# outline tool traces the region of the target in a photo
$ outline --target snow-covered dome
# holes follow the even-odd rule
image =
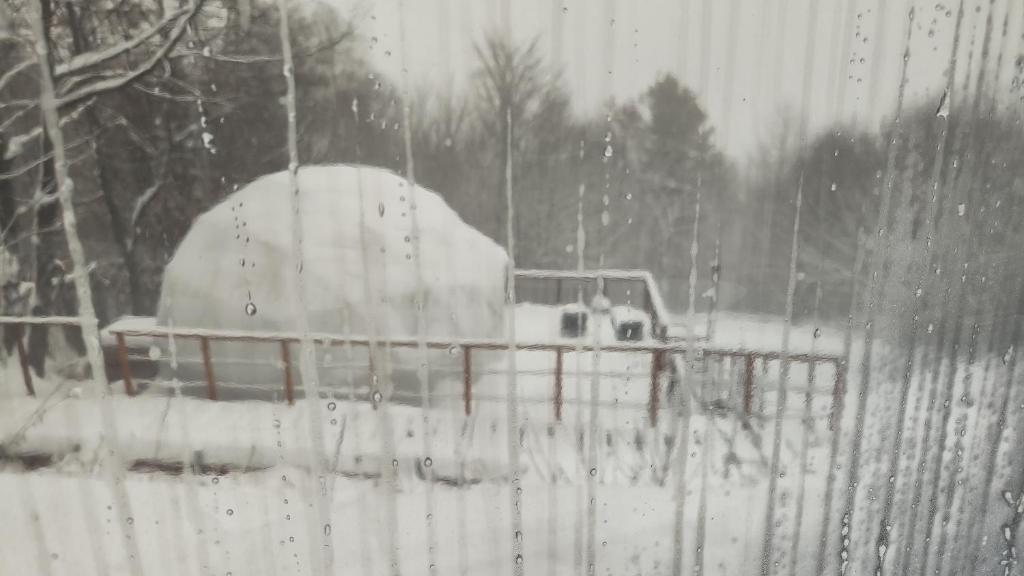
[[[424,296],[427,336],[434,339],[463,338],[495,338],[504,335],[506,253],[500,246],[464,222],[435,192],[417,186],[413,195],[405,178],[384,169],[361,166],[307,166],[299,170],[303,243],[302,274],[305,280],[305,305],[311,331],[335,334],[375,335],[381,339],[417,338],[415,299],[418,279],[412,225],[413,200],[419,225],[420,275]],[[279,172],[259,178],[228,197],[196,220],[165,270],[157,321],[163,326],[266,331],[295,331],[299,327],[294,288],[295,268],[301,264],[292,257],[292,225],[288,172]],[[271,344],[213,344],[217,382],[280,383],[279,348]],[[347,350],[339,347],[319,354],[323,384],[345,386],[349,366],[355,366],[356,378],[365,380],[367,349],[354,347],[350,363]],[[179,378],[201,382],[203,378],[196,344],[178,341]],[[415,350],[391,355],[397,368],[419,365]]]

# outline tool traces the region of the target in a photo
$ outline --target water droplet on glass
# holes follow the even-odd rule
[[[373,395],[372,396],[373,400],[375,403],[379,403],[382,401],[383,397],[381,392],[379,391],[374,391]]]
[[[226,514],[229,516],[233,516],[234,512],[232,508],[231,510],[230,508],[226,510]]]
[[[429,468],[432,466],[432,460],[430,457],[426,457],[423,462],[424,466],[424,467]]]
[[[257,313],[257,309],[256,305],[252,302],[248,302],[245,306],[245,313],[249,316],[253,316]]]
[[[337,405],[336,404],[334,401],[328,403],[327,408],[329,411],[333,411],[336,410]]]
[[[383,202],[381,200],[378,205],[378,213],[380,217],[383,217],[385,212],[385,206]]]

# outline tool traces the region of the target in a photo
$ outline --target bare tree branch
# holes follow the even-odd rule
[[[151,157],[155,156],[157,152],[155,148],[124,115],[109,107],[105,106],[101,108],[104,113],[109,115],[113,118],[108,126],[119,126],[123,127],[131,140],[142,149]]]
[[[29,59],[19,63],[0,76],[0,90],[3,90],[6,84],[10,82],[17,74],[35,65],[35,59]]]
[[[29,104],[11,115],[0,124],[0,132],[4,131],[20,118],[30,111],[36,108],[38,102],[34,101],[29,101]],[[0,107],[13,104],[21,101],[8,102],[6,105],[0,105]]]
[[[40,136],[44,128],[40,125],[26,133],[13,136],[8,142],[8,147],[4,157],[5,160],[10,160],[21,154],[24,150],[24,146]],[[60,119],[60,125],[62,126],[75,119],[86,109],[94,103],[96,99],[91,99],[81,103],[75,110]],[[0,179],[7,176],[3,174],[0,174]]]
[[[91,85],[65,95],[58,100],[58,106],[63,107],[96,95],[123,87],[149,71],[168,55],[186,31],[188,24],[198,11],[204,0],[193,0],[186,9],[186,14],[178,20],[164,44],[140,66],[124,75],[114,78],[98,81]]]
[[[174,59],[188,57],[201,57],[216,61],[242,64],[265,63],[282,62],[282,55],[270,55],[218,54],[207,51],[187,50],[176,50],[169,55],[167,59]],[[352,37],[354,33],[354,29],[350,27],[348,29],[336,37],[321,44],[304,51],[294,53],[293,59],[301,59],[316,55],[336,47]]]
[[[79,73],[89,68],[96,66],[127,52],[137,47],[155,35],[180,18],[187,21],[195,11],[190,11],[190,7],[185,7],[171,13],[151,28],[140,34],[108,49],[90,52],[72,57],[67,63],[60,64],[55,67],[54,74],[56,78]]]
[[[58,89],[60,93],[69,93],[80,86],[95,83],[102,79],[110,79],[119,77],[125,72],[117,70],[100,70],[87,75],[78,76],[74,76],[61,83]]]
[[[13,179],[21,176],[38,167],[53,157],[53,153],[51,152],[35,159],[31,162],[8,172],[0,172],[0,180]],[[91,140],[99,134],[94,133],[78,139],[65,146],[67,150],[71,150]],[[75,161],[74,159],[68,163],[72,165]]]
[[[137,224],[144,210],[156,196],[166,181],[166,171],[168,160],[166,153],[163,157],[161,165],[153,182],[136,201],[127,229],[126,248],[130,253],[133,249]]]

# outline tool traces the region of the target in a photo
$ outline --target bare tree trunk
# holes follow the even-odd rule
[[[50,195],[49,191],[56,189],[53,164],[49,159],[42,163],[38,194],[42,201],[35,210],[35,224],[36,236],[32,244],[33,248],[35,303],[32,310],[32,315],[44,316],[50,314],[52,310],[53,263],[56,258],[52,231],[59,219],[59,206]],[[45,359],[49,345],[48,328],[44,326],[36,326],[31,329],[29,340],[29,363],[42,376],[45,372]],[[42,0],[39,5],[46,34],[41,41],[49,44],[49,29],[51,17],[51,7],[48,0]],[[48,136],[43,134],[41,153],[44,158],[52,154],[52,146]]]
[[[16,219],[15,215],[16,209],[14,197],[14,188],[9,178],[0,178],[0,238],[16,237],[17,233],[15,229]],[[2,342],[4,351],[9,353],[16,342],[18,330],[14,325],[6,325],[3,327]],[[0,175],[9,172],[10,162],[5,159],[7,148],[6,136],[0,131]],[[8,249],[5,241],[0,246],[0,250]],[[5,307],[0,313],[11,313]]]
[[[72,314],[77,308],[74,295],[67,292],[62,271],[64,267],[60,260],[61,234],[61,205],[58,199],[56,170],[53,158],[57,155],[48,134],[44,131],[43,137],[42,156],[48,159],[43,162],[38,193],[40,200],[35,212],[36,239],[33,243],[35,270],[35,286],[36,302],[31,313],[36,316],[46,316],[63,313]],[[39,375],[45,375],[45,360],[49,347],[49,328],[45,326],[33,326],[29,338],[29,364]],[[63,328],[67,341],[78,353],[85,354],[85,348],[80,328],[70,326]],[[40,9],[44,26],[42,42],[50,43],[49,29],[52,16],[52,8],[49,0],[40,0]],[[52,75],[53,67],[52,55],[49,51],[48,65]]]
[[[129,286],[132,313],[141,314],[145,307],[143,289],[140,283],[140,272],[138,264],[134,257],[134,250],[129,240],[130,231],[126,227],[124,215],[115,197],[115,187],[107,168],[109,158],[104,149],[105,139],[101,134],[103,126],[95,108],[90,108],[84,116],[92,133],[97,134],[94,154],[96,163],[96,173],[103,202],[108,214],[111,234],[120,251]],[[69,3],[66,7],[73,44],[76,55],[88,52],[91,48],[89,41],[81,28],[78,10],[75,5]],[[107,314],[100,314],[100,322],[108,321]]]
[[[107,156],[103,149],[104,140],[100,137],[95,152],[97,167],[97,177],[99,182],[102,199],[109,216],[111,234],[120,251],[127,278],[131,305],[130,310],[132,314],[141,314],[145,309],[144,289],[141,283],[141,271],[135,255],[134,243],[129,244],[129,237],[130,231],[127,230],[125,217],[115,197],[114,188],[109,172],[106,168]],[[90,110],[86,118],[94,132],[100,130],[101,124],[94,111]]]

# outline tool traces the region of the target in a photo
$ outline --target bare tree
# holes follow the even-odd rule
[[[495,198],[494,204],[495,210],[493,225],[486,230],[503,245],[508,245],[504,229],[507,218],[504,207],[505,159],[511,157],[514,166],[521,152],[522,142],[521,127],[533,112],[543,94],[546,75],[543,68],[543,63],[537,52],[537,39],[524,47],[516,46],[503,35],[491,34],[482,43],[475,46],[478,64],[475,74],[476,97],[479,104],[479,121],[486,142],[497,143],[497,148],[492,156]]]
[[[112,34],[94,45],[84,29],[78,5],[50,0],[39,0],[37,6],[28,11],[37,11],[41,22],[40,37],[35,40],[46,45],[47,63],[37,63],[37,56],[26,53],[26,59],[6,73],[0,85],[32,70],[32,65],[43,65],[53,79],[54,103],[58,127],[68,118],[74,117],[94,104],[95,98],[124,88],[157,68],[182,38],[189,23],[197,14],[204,0],[193,0],[183,7],[164,16],[151,26],[142,27],[118,42],[109,41]],[[35,298],[34,314],[47,315],[56,312],[71,313],[79,304],[73,291],[65,287],[64,266],[58,257],[64,240],[53,232],[61,228],[61,203],[57,201],[58,186],[55,159],[65,155],[65,150],[55,150],[41,122],[30,130],[8,137],[1,136],[6,142],[3,157],[3,174],[18,173],[36,166],[40,168],[39,183],[32,202],[36,238],[34,242]],[[34,369],[42,374],[49,338],[47,329],[33,330],[30,339],[30,355]],[[67,330],[68,341],[81,353],[86,350],[78,330]],[[12,35],[20,42],[33,42],[29,27],[13,28]],[[90,126],[96,131],[99,123],[94,111],[89,110]],[[14,16],[23,20],[31,17],[27,13]],[[38,157],[31,158],[31,150],[41,151]],[[123,237],[123,230],[115,226],[115,233]],[[8,190],[5,196],[9,199],[13,194]]]

